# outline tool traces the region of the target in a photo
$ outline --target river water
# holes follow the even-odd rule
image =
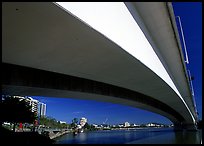
[[[148,128],[144,129],[124,130],[114,130],[96,131],[92,131],[81,133],[75,136],[71,133],[69,133],[60,137],[55,139],[56,140],[56,144],[200,144],[201,142],[202,132],[201,130],[195,131],[178,131],[176,132],[172,130],[174,129],[168,128],[163,128],[165,129],[159,128]]]

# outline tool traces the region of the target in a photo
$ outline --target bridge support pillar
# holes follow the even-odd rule
[[[180,131],[185,130],[192,131],[196,131],[197,130],[197,126],[195,124],[189,123],[178,123],[180,124],[177,123],[175,124],[174,125],[174,131]]]

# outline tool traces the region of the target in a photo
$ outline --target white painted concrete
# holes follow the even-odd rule
[[[170,106],[182,115],[185,115],[185,120],[189,122],[193,123],[193,119],[188,109],[178,95],[165,81],[149,68],[140,61],[125,51],[117,44],[77,19],[72,15],[66,12],[54,4],[47,2],[40,2],[6,3],[6,2],[2,4],[2,62],[14,64],[46,70],[54,72],[76,76],[102,82],[129,89],[152,97]],[[171,72],[170,76],[177,76],[180,70],[173,68],[176,72]],[[161,44],[168,46],[170,42],[162,41]],[[191,107],[191,100],[186,100],[187,105]],[[173,40],[169,35],[165,35],[167,40]],[[143,109],[154,110],[144,105]],[[170,63],[166,65],[171,67],[175,64]],[[184,93],[179,86],[179,92]],[[155,26],[158,25],[156,22],[151,24]],[[164,57],[165,61],[168,61],[168,58]],[[166,55],[162,55],[159,57],[161,61],[161,57]],[[152,9],[147,9],[146,12]],[[179,83],[176,83],[177,88]],[[144,19],[147,17],[141,17]],[[169,33],[173,33],[170,30]]]

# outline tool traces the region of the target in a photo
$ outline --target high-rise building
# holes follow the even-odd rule
[[[38,105],[39,101],[34,99],[30,97],[27,97],[26,101],[30,102],[29,103],[30,106],[31,104],[31,111],[34,112],[38,113]]]
[[[39,104],[39,113],[41,117],[45,116],[46,114],[46,104],[45,104],[41,102]]]
[[[14,96],[14,98],[19,98],[21,100],[25,99],[25,100],[31,107],[31,111],[34,112],[38,113],[38,103],[39,101],[27,96],[23,97],[25,96]]]
[[[31,111],[34,112],[39,116],[45,116],[46,114],[46,104],[43,103],[38,101],[38,100],[32,98],[27,96],[23,97],[25,96],[14,96],[14,98],[19,98],[21,100],[25,99],[25,100],[31,107]]]

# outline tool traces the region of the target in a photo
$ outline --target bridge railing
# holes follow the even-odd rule
[[[193,84],[192,79],[193,81],[193,77],[191,76],[190,69],[187,68],[187,73],[189,82],[188,81],[190,89],[192,96],[192,100],[194,107],[194,108],[196,115],[196,119],[198,119],[198,114],[196,104],[194,91]],[[184,35],[182,26],[181,21],[181,20],[180,16],[176,16],[176,18],[178,18],[180,28],[182,40],[184,49],[181,50],[184,50],[185,56],[185,63],[188,64],[189,64],[189,60],[187,51],[186,46]],[[187,67],[187,65],[185,66]]]
[[[192,80],[193,82],[193,77],[191,76],[190,69],[188,69],[188,73],[190,84],[189,82],[190,86],[189,84],[191,91],[192,96],[194,107],[194,109],[196,114],[196,118],[198,118],[198,114],[196,104],[194,91],[193,84]]]

